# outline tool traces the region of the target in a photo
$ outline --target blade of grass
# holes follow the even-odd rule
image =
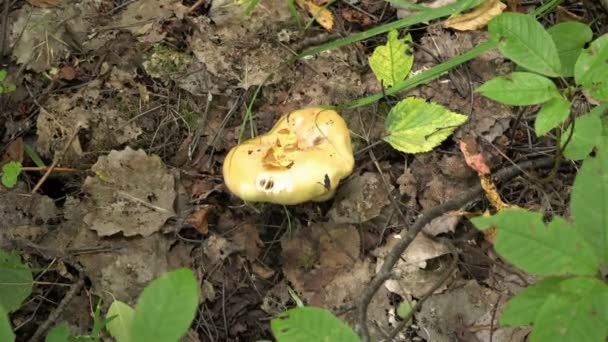
[[[399,29],[421,23],[429,21],[456,13],[461,12],[479,5],[484,0],[459,0],[457,2],[433,9],[427,9],[417,14],[407,18],[402,19],[358,33],[312,48],[303,52],[292,58],[292,61],[298,60],[308,56],[316,54],[323,51],[343,46],[375,36],[395,29]]]
[[[44,167],[46,166],[39,155],[38,154],[29,144],[24,144],[24,151],[32,160],[38,167]]]

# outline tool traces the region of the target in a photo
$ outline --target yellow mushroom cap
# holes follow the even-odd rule
[[[232,148],[224,159],[223,170],[224,182],[231,192],[245,201],[292,205],[310,201],[323,201],[332,198],[340,181],[353,173],[354,161],[349,130],[344,120],[336,111],[315,107],[311,107],[292,112],[281,117],[269,132],[246,141]]]

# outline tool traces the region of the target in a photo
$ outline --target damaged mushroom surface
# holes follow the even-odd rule
[[[266,202],[278,204],[293,205],[309,201],[324,201],[330,199],[341,181],[352,173],[354,166],[354,161],[349,130],[344,120],[336,111],[315,107],[311,107],[292,112],[281,117],[269,132],[246,141],[232,148],[224,159],[223,172],[225,184],[231,192],[243,200],[253,202]]]

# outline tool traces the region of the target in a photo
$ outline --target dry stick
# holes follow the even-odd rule
[[[457,265],[458,257],[454,247],[452,245],[452,262],[448,269],[436,283],[426,292],[423,295],[416,304],[412,307],[410,311],[403,319],[391,332],[388,337],[387,341],[392,341],[397,335],[408,323],[416,312],[421,308],[423,303],[444,283],[445,283],[454,271]]]
[[[394,266],[400,258],[402,254],[415,238],[425,225],[443,214],[453,210],[457,210],[479,197],[483,192],[482,185],[478,184],[459,198],[454,200],[449,201],[423,212],[409,229],[403,229],[400,233],[401,238],[386,256],[380,270],[370,282],[357,304],[359,334],[364,342],[370,341],[369,330],[367,326],[367,310],[370,303],[376,293],[386,280],[390,278]],[[495,181],[504,182],[509,180],[517,176],[521,173],[521,169],[530,168],[545,168],[553,165],[553,158],[542,158],[540,159],[524,162],[518,165],[500,170],[493,177]]]
[[[80,122],[75,128],[65,147],[61,152],[55,159],[51,165],[46,171],[42,178],[38,182],[34,188],[31,192],[31,194],[35,194],[46,180],[52,172],[55,167],[56,167],[60,160],[67,151],[71,145],[73,141],[77,135],[81,127]]]
[[[84,273],[81,272],[79,275],[78,281],[72,285],[64,297],[59,304],[42,324],[38,328],[29,340],[29,342],[37,342],[41,340],[41,337],[59,317],[61,314],[72,300],[80,291],[84,285],[85,280]]]
[[[25,172],[40,171],[46,171],[51,167],[47,166],[42,166],[44,167],[23,167],[22,166],[21,171]],[[79,170],[74,168],[62,167],[56,167],[51,171],[58,172],[78,172]]]

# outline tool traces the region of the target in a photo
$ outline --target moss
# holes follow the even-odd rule
[[[185,54],[165,45],[158,44],[153,47],[153,52],[143,64],[146,71],[150,76],[159,78],[170,74],[181,73],[185,72],[188,66],[192,60],[192,56]]]

